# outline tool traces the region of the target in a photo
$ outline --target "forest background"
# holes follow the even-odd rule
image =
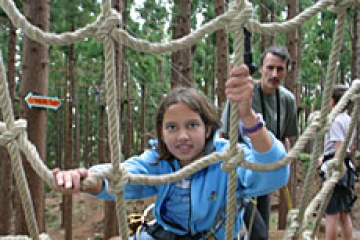
[[[66,46],[47,46],[34,42],[13,26],[5,13],[0,12],[0,46],[6,67],[10,93],[15,115],[28,121],[28,137],[34,144],[48,167],[72,168],[79,166],[89,167],[100,162],[110,162],[108,145],[104,80],[104,59],[102,43],[92,39]],[[120,133],[124,159],[140,152],[148,146],[148,140],[153,137],[154,124],[153,117],[160,98],[174,85],[191,85],[202,91],[218,106],[220,114],[225,98],[223,89],[227,76],[228,63],[233,59],[233,34],[222,29],[186,49],[178,52],[156,55],[135,51],[120,44],[116,46],[118,101],[121,124]],[[330,11],[323,11],[312,18],[298,29],[285,35],[267,36],[247,33],[245,43],[245,59],[256,66],[261,53],[265,47],[275,44],[287,46],[292,56],[291,69],[284,85],[296,95],[301,133],[305,128],[308,115],[320,107],[336,20],[336,15]],[[146,0],[140,2],[115,0],[112,7],[122,13],[122,28],[135,37],[155,42],[162,42],[182,37],[227,10],[229,2],[222,0],[211,1],[189,0]],[[100,13],[100,2],[95,0],[70,0],[65,2],[58,0],[16,0],[15,3],[29,21],[46,31],[58,33],[76,30],[94,21]],[[0,201],[0,235],[15,234],[28,234],[20,202],[10,170],[11,164],[5,148],[0,150],[0,192],[4,193]],[[337,75],[337,82],[348,85],[360,75],[359,9],[351,7],[348,11],[346,30]],[[311,0],[297,0],[267,1],[253,0],[255,18],[262,22],[281,22],[293,17],[316,2]],[[45,194],[49,189],[24,160],[37,219],[41,231],[45,231]],[[30,93],[61,98],[62,106],[56,110],[29,108],[24,98]],[[67,232],[66,239],[71,239],[72,196],[63,196],[63,225]],[[117,228],[114,212],[114,203],[107,203],[105,210],[106,238],[115,235]],[[296,202],[296,175],[291,187],[293,202]],[[280,217],[280,226],[284,227],[284,219]],[[357,136],[356,145],[359,150],[359,141]],[[254,79],[260,75],[255,71]],[[307,152],[312,148],[310,143]]]

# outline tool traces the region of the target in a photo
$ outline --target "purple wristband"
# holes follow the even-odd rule
[[[253,133],[257,131],[266,125],[265,124],[265,123],[261,114],[259,113],[255,115],[259,118],[256,119],[258,119],[256,124],[253,126],[249,128],[246,128],[241,120],[240,121],[240,125],[241,131],[245,134],[249,134]]]

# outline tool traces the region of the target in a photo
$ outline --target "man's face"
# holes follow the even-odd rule
[[[261,81],[262,87],[264,92],[270,94],[270,93],[274,93],[276,89],[282,82],[285,78],[287,73],[286,65],[286,61],[277,56],[272,54],[273,53],[266,53],[268,54],[264,57],[263,64],[260,68],[261,77]]]

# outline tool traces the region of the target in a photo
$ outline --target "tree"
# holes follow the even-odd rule
[[[356,8],[354,13],[353,24],[353,28],[352,32],[353,32],[351,41],[352,43],[352,56],[351,75],[351,79],[354,79],[359,78],[359,74],[358,70],[359,70],[358,60],[359,58],[357,54],[360,47],[359,39],[360,19],[360,8]]]
[[[226,29],[216,30],[216,47],[217,51],[216,52],[216,73],[218,84],[217,88],[217,92],[219,100],[219,106],[223,106],[221,105],[226,101],[225,92],[225,83],[227,79],[228,75],[228,35]],[[216,0],[215,3],[215,11],[217,17],[225,12],[225,1],[223,0]]]
[[[292,92],[296,97],[296,101],[298,107],[300,104],[300,92],[296,82],[298,78],[300,70],[300,29],[297,29],[287,33],[287,41],[286,45],[292,60],[290,64],[290,69],[285,80],[285,87]],[[284,191],[280,191],[279,202],[279,214],[278,229],[285,229],[286,225],[286,217],[289,209],[286,204],[286,196]],[[288,201],[295,202],[296,198],[297,172],[297,164],[295,160],[291,165],[291,176],[288,186],[291,197],[291,199],[287,199]],[[288,0],[288,15],[287,19],[289,20],[295,17],[299,12],[299,0]]]
[[[172,53],[172,59],[173,67],[171,81],[171,87],[174,87],[178,85],[187,86],[192,86],[193,82],[191,75],[191,49],[189,48],[178,51]],[[175,0],[174,3],[175,4],[174,9],[173,16],[174,14],[172,30],[173,32],[172,38],[176,39],[180,38],[189,34],[191,29],[190,21],[190,17],[191,7],[190,0]]]
[[[12,214],[11,207],[12,195],[12,178],[10,168],[11,170],[10,161],[10,157],[5,147],[0,147],[0,158],[2,159],[0,162],[0,191],[3,193],[0,199],[0,215],[2,216],[0,220],[0,235],[10,235]]]
[[[2,216],[0,220],[0,235],[5,235],[10,234],[10,230],[12,215],[12,208],[13,188],[12,173],[8,170],[11,169],[10,157],[4,147],[0,147],[0,154],[2,160],[0,164],[0,177],[1,179],[0,190],[3,194],[3,196],[0,200],[0,216]],[[17,47],[16,38],[17,38],[16,29],[13,24],[9,20],[9,36],[8,41],[7,78],[11,101],[14,106],[15,94],[15,75],[16,71],[15,69],[15,65],[16,45]]]
[[[358,78],[359,80],[360,76],[360,56],[359,58],[360,50],[360,39],[359,35],[360,29],[360,9],[359,7],[355,9],[356,13],[356,16],[354,20],[354,31],[353,29],[354,35],[353,33],[354,38],[353,45],[355,45],[353,48],[353,55],[355,55],[356,56],[352,58],[355,62],[356,66],[353,68],[355,73],[351,75],[354,76],[353,79]],[[357,127],[356,145],[356,149],[359,150],[360,148],[360,120],[358,120]],[[355,161],[358,162],[357,166],[357,170],[360,168],[359,161]]]
[[[267,7],[265,3],[261,4],[260,5],[260,22],[264,23],[272,21],[271,20],[272,11],[271,13],[269,9],[269,7]],[[260,48],[260,52],[262,52],[273,43],[273,38],[272,36],[262,35],[261,37]]]
[[[67,89],[66,94],[66,98],[65,123],[64,127],[65,137],[65,143],[64,169],[73,169],[74,151],[73,144],[74,146],[73,135],[73,112],[75,92],[75,48],[74,44],[69,46],[68,63],[68,70],[65,78]],[[72,239],[72,212],[73,208],[72,205],[73,199],[72,195],[63,195],[63,225],[65,229],[65,239],[70,240]],[[72,29],[73,31],[75,27],[74,21]]]
[[[30,92],[41,95],[47,95],[48,91],[48,47],[32,40],[26,36],[23,37],[22,70],[22,80],[20,88],[20,117],[26,119],[28,123],[27,131],[29,139],[36,147],[41,158],[45,160],[46,154],[46,143],[47,111],[42,109],[33,108],[29,109],[24,101],[25,96]],[[44,182],[33,170],[28,162],[24,160],[24,166],[26,173],[32,198],[34,205],[35,213],[40,232],[45,231],[44,204],[45,206],[44,189]],[[49,16],[50,8],[48,0],[24,0],[24,15],[30,22],[45,31],[49,31]],[[26,226],[21,207],[17,204],[17,216],[15,229],[17,234],[22,234],[29,235]]]

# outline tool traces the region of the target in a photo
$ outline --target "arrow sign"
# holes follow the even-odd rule
[[[44,108],[53,110],[57,110],[60,106],[61,104],[61,100],[60,100],[56,97],[52,97],[35,95],[30,92],[25,98],[25,100],[29,108],[35,107],[40,108]]]

